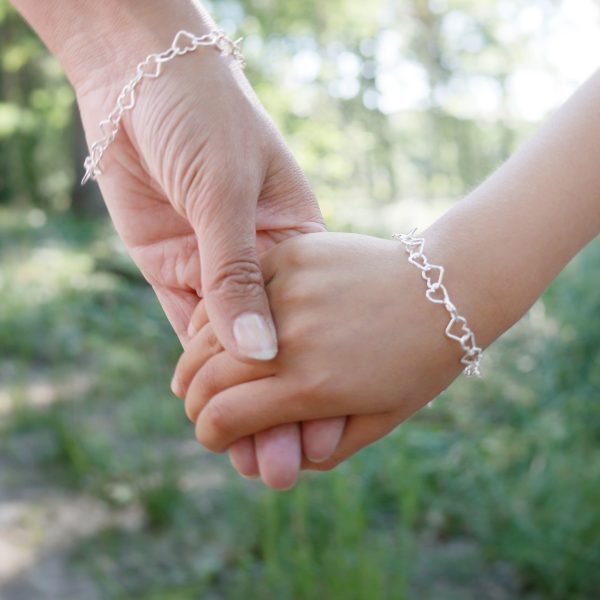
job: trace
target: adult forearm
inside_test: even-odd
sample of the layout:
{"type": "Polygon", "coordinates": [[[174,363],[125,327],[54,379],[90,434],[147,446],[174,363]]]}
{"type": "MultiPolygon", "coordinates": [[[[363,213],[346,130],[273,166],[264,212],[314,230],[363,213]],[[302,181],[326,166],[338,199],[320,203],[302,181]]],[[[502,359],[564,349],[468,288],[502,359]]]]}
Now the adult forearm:
{"type": "Polygon", "coordinates": [[[169,46],[177,30],[188,29],[200,35],[209,31],[213,25],[210,16],[196,0],[61,0],[12,0],[13,4],[60,61],[68,77],[77,89],[86,86],[92,80],[97,87],[110,79],[109,73],[135,64],[149,53],[160,51],[169,46]]]}
{"type": "Polygon", "coordinates": [[[448,279],[456,288],[456,305],[468,307],[474,327],[481,333],[479,341],[486,345],[519,319],[572,257],[600,232],[600,75],[599,71],[552,117],[539,133],[483,184],[437,222],[426,234],[431,237],[431,252],[447,262],[448,279]]]}

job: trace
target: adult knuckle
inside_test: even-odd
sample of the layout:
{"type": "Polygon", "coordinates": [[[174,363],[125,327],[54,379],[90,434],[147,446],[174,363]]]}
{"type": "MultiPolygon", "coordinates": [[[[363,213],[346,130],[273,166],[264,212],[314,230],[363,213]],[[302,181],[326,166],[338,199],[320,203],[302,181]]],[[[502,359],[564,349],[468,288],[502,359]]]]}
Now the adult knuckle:
{"type": "Polygon", "coordinates": [[[264,287],[262,274],[257,261],[249,258],[243,258],[225,262],[220,268],[209,287],[209,293],[215,294],[229,298],[246,298],[249,296],[258,296],[263,293],[264,287]]]}

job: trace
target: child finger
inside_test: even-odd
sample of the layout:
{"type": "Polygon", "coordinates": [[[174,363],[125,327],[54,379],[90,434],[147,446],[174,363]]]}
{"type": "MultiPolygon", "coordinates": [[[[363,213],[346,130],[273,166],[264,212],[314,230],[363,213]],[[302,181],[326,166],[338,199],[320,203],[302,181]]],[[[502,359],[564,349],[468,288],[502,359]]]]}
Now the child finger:
{"type": "Polygon", "coordinates": [[[185,400],[185,408],[187,416],[195,423],[198,416],[212,397],[229,388],[245,383],[271,376],[275,373],[274,365],[270,363],[247,364],[239,361],[226,352],[221,352],[208,359],[194,376],[188,388],[185,400]]]}
{"type": "Polygon", "coordinates": [[[160,303],[163,309],[182,345],[185,349],[189,341],[188,326],[189,321],[197,306],[198,300],[198,295],[194,292],[189,292],[164,286],[155,285],[153,288],[160,303]]]}
{"type": "Polygon", "coordinates": [[[187,332],[190,338],[193,338],[209,321],[204,300],[201,299],[198,303],[193,312],[189,323],[187,332]]]}
{"type": "Polygon", "coordinates": [[[223,351],[223,348],[215,334],[210,323],[206,323],[196,336],[192,339],[184,353],[181,356],[176,366],[175,371],[171,385],[172,390],[175,395],[183,399],[186,395],[190,384],[195,375],[211,357],[223,351]]]}
{"type": "MultiPolygon", "coordinates": [[[[254,381],[247,381],[213,396],[200,413],[196,421],[196,437],[202,445],[215,452],[222,452],[234,441],[244,436],[266,430],[279,424],[300,422],[309,419],[339,416],[339,407],[336,402],[323,402],[321,398],[314,397],[310,398],[300,391],[295,389],[297,386],[278,376],[269,376],[254,381]]],[[[218,360],[221,354],[210,361],[218,360]]]]}

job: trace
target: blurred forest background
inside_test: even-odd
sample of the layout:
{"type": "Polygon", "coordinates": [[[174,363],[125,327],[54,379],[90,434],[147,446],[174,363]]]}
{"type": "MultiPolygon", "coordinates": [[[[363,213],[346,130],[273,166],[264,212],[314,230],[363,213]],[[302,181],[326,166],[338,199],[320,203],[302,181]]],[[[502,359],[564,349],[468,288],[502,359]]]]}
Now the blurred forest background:
{"type": "MultiPolygon", "coordinates": [[[[196,445],[179,401],[169,395],[168,382],[180,349],[152,293],[136,273],[113,232],[95,186],[78,187],[85,148],[73,95],[57,64],[5,0],[0,0],[0,596],[3,600],[129,598],[186,600],[235,598],[364,600],[593,599],[600,597],[600,246],[597,239],[566,269],[528,316],[489,352],[484,381],[459,381],[431,406],[387,438],[328,475],[305,475],[295,491],[279,495],[233,476],[225,456],[211,456],[196,445]]],[[[600,2],[593,0],[326,0],[214,0],[213,13],[226,29],[244,34],[249,77],[310,178],[330,226],[386,236],[411,224],[423,226],[489,174],[597,67],[600,54],[600,2]]]]}

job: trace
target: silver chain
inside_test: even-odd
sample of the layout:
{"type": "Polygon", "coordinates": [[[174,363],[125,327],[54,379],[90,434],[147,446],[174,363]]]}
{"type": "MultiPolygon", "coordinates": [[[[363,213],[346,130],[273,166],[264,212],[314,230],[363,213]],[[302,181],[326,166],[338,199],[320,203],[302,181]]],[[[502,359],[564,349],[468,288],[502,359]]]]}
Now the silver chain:
{"type": "Polygon", "coordinates": [[[84,162],[85,174],[81,182],[83,186],[90,180],[96,180],[102,173],[100,165],[103,156],[107,149],[114,141],[119,131],[124,113],[131,110],[135,106],[137,97],[137,88],[143,79],[155,79],[160,76],[163,64],[191,52],[202,46],[213,46],[219,50],[222,55],[233,57],[243,70],[245,63],[241,49],[242,37],[232,42],[221,29],[216,29],[202,36],[197,36],[186,31],[178,31],[169,49],[163,52],[149,55],[146,59],[137,65],[135,75],[123,88],[116,101],[116,105],[106,119],[102,120],[99,125],[103,137],[92,144],[89,155],[84,162]]]}
{"type": "Polygon", "coordinates": [[[443,283],[445,271],[442,266],[431,264],[423,252],[425,243],[424,238],[415,237],[416,227],[407,234],[394,234],[393,238],[398,240],[402,243],[407,254],[409,262],[420,270],[422,278],[426,281],[427,287],[425,295],[430,302],[443,305],[450,317],[445,333],[447,337],[459,343],[464,353],[461,362],[465,367],[463,372],[468,377],[481,377],[480,364],[483,357],[483,350],[477,345],[474,333],[469,327],[465,318],[459,314],[455,306],[450,299],[447,289],[443,283]]]}

